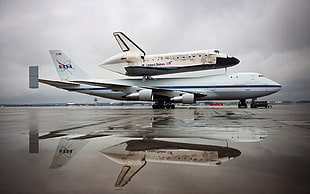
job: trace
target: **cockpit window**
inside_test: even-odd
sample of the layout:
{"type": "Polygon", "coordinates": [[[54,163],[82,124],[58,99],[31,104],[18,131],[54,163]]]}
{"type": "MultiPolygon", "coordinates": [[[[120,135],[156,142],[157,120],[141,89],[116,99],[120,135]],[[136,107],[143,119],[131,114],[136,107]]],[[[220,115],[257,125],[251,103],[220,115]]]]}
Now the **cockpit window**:
{"type": "Polygon", "coordinates": [[[264,75],[260,75],[262,74],[258,75],[258,77],[264,77],[264,75]]]}
{"type": "Polygon", "coordinates": [[[219,54],[221,52],[218,50],[214,50],[215,53],[219,54]]]}

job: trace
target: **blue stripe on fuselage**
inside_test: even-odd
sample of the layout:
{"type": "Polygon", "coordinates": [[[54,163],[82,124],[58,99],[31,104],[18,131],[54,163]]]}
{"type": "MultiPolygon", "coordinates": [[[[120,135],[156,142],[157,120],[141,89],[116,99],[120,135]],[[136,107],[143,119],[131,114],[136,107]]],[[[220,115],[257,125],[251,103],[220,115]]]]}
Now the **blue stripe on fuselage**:
{"type": "MultiPolygon", "coordinates": [[[[279,85],[217,85],[215,86],[152,86],[152,87],[160,89],[194,89],[211,88],[280,88],[283,86],[279,85]]],[[[70,91],[83,91],[87,90],[91,91],[106,90],[112,90],[109,88],[101,88],[97,87],[99,88],[62,88],[70,91]]]]}
{"type": "Polygon", "coordinates": [[[165,89],[193,89],[200,88],[198,89],[205,88],[264,88],[266,87],[271,88],[273,87],[280,88],[283,86],[277,85],[218,85],[214,86],[159,86],[154,88],[165,89]]]}

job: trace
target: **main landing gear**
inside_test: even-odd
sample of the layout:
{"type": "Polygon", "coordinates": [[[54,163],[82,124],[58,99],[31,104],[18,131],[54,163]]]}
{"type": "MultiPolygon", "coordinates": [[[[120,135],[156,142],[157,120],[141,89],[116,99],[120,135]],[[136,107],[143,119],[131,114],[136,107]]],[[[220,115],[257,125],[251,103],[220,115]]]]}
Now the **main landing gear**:
{"type": "Polygon", "coordinates": [[[246,99],[241,99],[238,104],[238,108],[247,108],[247,106],[246,99]]]}
{"type": "Polygon", "coordinates": [[[176,106],[172,103],[163,101],[164,102],[156,102],[156,103],[152,105],[153,109],[166,109],[164,108],[169,109],[174,109],[175,107],[176,106]]]}

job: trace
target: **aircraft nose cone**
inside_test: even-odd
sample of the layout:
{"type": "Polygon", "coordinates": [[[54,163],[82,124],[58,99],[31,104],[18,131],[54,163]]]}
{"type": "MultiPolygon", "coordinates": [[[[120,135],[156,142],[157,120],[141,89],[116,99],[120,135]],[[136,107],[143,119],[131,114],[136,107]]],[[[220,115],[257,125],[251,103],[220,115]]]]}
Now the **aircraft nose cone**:
{"type": "Polygon", "coordinates": [[[234,57],[231,57],[229,60],[231,64],[235,65],[239,64],[240,60],[234,57]]]}

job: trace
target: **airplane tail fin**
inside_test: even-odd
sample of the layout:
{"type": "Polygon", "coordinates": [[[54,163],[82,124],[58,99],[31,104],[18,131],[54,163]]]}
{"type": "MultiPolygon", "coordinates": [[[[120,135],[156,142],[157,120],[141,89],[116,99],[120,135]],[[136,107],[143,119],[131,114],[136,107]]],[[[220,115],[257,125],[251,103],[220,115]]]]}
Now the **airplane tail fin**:
{"type": "Polygon", "coordinates": [[[120,47],[123,52],[129,52],[142,53],[143,56],[145,56],[145,52],[137,45],[124,34],[121,32],[114,32],[113,34],[120,47]]]}
{"type": "Polygon", "coordinates": [[[89,142],[86,140],[74,140],[66,138],[61,138],[55,152],[50,168],[59,168],[67,164],[71,158],[72,158],[89,142]]]}
{"type": "Polygon", "coordinates": [[[49,50],[51,56],[57,71],[59,76],[61,80],[67,80],[86,79],[90,79],[90,76],[85,72],[77,65],[72,61],[60,50],[49,50]]]}

